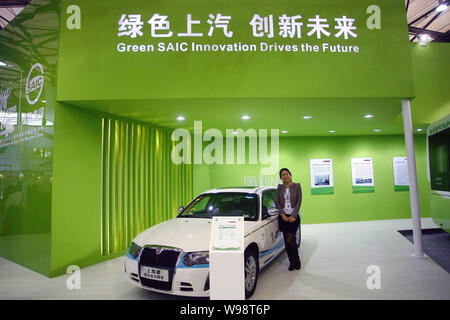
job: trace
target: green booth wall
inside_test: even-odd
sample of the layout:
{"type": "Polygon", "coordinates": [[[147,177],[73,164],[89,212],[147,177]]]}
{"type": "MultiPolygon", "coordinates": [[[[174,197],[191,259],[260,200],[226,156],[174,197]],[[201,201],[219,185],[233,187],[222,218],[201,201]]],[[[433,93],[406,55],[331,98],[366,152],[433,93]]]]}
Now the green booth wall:
{"type": "MultiPolygon", "coordinates": [[[[393,157],[406,156],[404,136],[377,135],[367,136],[304,137],[280,137],[279,146],[279,168],[288,167],[292,173],[294,182],[300,182],[303,190],[302,213],[302,223],[327,223],[372,220],[411,218],[409,191],[394,191],[393,157]],[[322,195],[311,195],[309,159],[332,159],[333,163],[334,185],[334,194],[322,195]],[[351,158],[368,157],[373,158],[375,193],[352,193],[351,158]]],[[[251,185],[263,183],[273,186],[277,186],[277,174],[270,176],[260,176],[260,165],[219,164],[207,165],[194,165],[194,191],[195,195],[211,188],[244,185],[251,185]]],[[[421,217],[430,217],[429,189],[426,171],[426,137],[422,135],[414,135],[420,201],[421,217]]]]}

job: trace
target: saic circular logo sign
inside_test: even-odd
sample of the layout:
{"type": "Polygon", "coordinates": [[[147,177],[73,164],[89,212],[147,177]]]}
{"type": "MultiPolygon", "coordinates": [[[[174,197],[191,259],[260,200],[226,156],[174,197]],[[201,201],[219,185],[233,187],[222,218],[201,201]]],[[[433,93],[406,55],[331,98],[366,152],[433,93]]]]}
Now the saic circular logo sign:
{"type": "Polygon", "coordinates": [[[39,99],[42,93],[44,82],[44,73],[42,65],[37,63],[32,66],[29,72],[26,82],[26,99],[30,105],[34,105],[39,99]]]}

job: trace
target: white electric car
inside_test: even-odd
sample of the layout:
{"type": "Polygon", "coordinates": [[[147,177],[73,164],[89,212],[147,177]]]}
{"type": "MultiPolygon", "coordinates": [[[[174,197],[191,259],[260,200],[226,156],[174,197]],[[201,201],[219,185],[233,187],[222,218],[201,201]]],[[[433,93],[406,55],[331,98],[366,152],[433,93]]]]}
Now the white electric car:
{"type": "MultiPolygon", "coordinates": [[[[180,207],[180,213],[177,217],[154,226],[141,233],[133,240],[125,257],[125,273],[128,280],[133,284],[141,288],[169,294],[196,297],[209,297],[209,250],[211,226],[211,217],[216,216],[244,216],[245,242],[245,283],[246,297],[249,298],[254,292],[257,284],[258,272],[284,250],[284,241],[278,225],[278,210],[275,205],[276,189],[269,187],[237,187],[235,188],[219,188],[206,191],[193,200],[187,207],[180,207]]],[[[297,234],[297,245],[300,241],[298,229],[297,234]]]]}

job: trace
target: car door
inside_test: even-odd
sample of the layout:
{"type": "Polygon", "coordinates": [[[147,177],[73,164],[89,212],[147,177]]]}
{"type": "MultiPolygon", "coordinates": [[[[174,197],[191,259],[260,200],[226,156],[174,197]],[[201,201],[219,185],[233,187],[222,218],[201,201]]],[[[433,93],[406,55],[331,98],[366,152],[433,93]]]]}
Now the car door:
{"type": "Polygon", "coordinates": [[[262,204],[261,217],[262,227],[261,238],[264,239],[260,254],[260,263],[263,265],[272,259],[276,253],[278,248],[282,243],[280,240],[282,236],[279,231],[278,220],[278,215],[270,216],[268,212],[269,209],[276,209],[275,200],[273,194],[273,190],[268,189],[262,193],[262,204]]]}

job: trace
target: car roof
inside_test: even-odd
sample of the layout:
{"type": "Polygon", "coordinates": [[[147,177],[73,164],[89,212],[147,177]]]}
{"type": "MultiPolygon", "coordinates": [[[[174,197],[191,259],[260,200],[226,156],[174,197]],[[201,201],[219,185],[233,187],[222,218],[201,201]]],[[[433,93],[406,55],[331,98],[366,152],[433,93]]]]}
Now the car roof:
{"type": "Polygon", "coordinates": [[[208,190],[202,193],[210,193],[229,192],[236,192],[255,193],[262,192],[266,190],[273,189],[277,188],[276,187],[268,186],[237,186],[233,187],[222,187],[208,190]]]}

